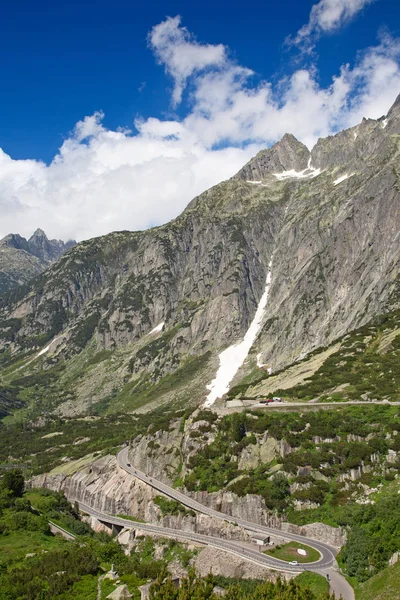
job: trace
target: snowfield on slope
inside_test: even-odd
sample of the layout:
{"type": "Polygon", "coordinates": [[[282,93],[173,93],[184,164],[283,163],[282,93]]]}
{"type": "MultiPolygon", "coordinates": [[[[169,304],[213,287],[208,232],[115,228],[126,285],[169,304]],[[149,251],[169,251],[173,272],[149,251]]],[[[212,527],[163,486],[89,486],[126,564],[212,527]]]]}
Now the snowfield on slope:
{"type": "Polygon", "coordinates": [[[207,387],[209,393],[203,407],[209,407],[213,405],[216,400],[228,392],[230,384],[234,377],[246,358],[259,333],[266,310],[271,281],[271,275],[272,257],[269,264],[264,292],[259,302],[256,313],[253,320],[242,341],[229,347],[219,355],[220,364],[215,378],[207,387]]]}

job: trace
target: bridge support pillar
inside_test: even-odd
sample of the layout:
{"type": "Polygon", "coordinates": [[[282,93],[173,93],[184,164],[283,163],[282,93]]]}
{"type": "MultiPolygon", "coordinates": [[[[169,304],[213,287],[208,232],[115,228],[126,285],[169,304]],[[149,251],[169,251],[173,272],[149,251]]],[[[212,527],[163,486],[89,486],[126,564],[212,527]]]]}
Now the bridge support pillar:
{"type": "Polygon", "coordinates": [[[115,537],[122,531],[123,527],[119,525],[112,524],[112,537],[115,537]]]}

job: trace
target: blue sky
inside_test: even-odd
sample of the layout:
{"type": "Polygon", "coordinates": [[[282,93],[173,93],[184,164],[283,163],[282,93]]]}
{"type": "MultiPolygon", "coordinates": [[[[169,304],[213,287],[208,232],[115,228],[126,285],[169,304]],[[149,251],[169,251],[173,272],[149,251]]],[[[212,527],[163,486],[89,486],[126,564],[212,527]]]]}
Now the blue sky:
{"type": "MultiPolygon", "coordinates": [[[[181,15],[185,25],[202,42],[227,44],[233,57],[242,65],[250,67],[258,77],[269,79],[291,73],[298,65],[292,62],[297,53],[283,47],[284,39],[299,29],[307,20],[313,2],[293,0],[282,2],[258,2],[247,5],[229,1],[173,2],[83,1],[77,2],[7,2],[3,8],[0,29],[0,43],[2,60],[2,90],[0,98],[0,146],[15,158],[39,158],[50,162],[65,137],[79,119],[98,110],[105,112],[104,124],[108,127],[131,126],[134,116],[162,116],[169,113],[168,81],[147,46],[146,37],[151,28],[168,16],[181,15]]],[[[378,27],[390,27],[391,33],[400,34],[400,3],[395,0],[379,0],[370,5],[350,24],[319,41],[317,61],[322,85],[326,84],[343,63],[354,61],[357,50],[375,44],[378,27]]],[[[182,116],[185,106],[177,111],[182,116]]]]}
{"type": "Polygon", "coordinates": [[[0,209],[3,216],[0,235],[12,230],[27,234],[36,226],[47,228],[51,235],[83,238],[121,228],[143,228],[174,218],[194,195],[235,172],[257,150],[274,142],[288,129],[310,146],[321,136],[358,122],[362,116],[378,117],[386,111],[400,90],[400,3],[396,0],[336,0],[239,3],[234,1],[168,2],[85,1],[56,3],[24,1],[3,6],[0,27],[1,68],[0,125],[0,209]],[[116,210],[109,212],[110,202],[116,210]]]}

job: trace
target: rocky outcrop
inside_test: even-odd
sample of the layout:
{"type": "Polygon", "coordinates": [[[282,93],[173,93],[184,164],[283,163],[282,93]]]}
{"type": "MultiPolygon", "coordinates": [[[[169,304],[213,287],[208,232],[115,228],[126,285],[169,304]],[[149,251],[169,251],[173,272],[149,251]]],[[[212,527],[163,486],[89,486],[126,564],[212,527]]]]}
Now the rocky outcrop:
{"type": "Polygon", "coordinates": [[[267,437],[263,444],[252,444],[243,449],[240,454],[238,461],[238,468],[241,470],[246,470],[255,468],[262,463],[268,463],[275,459],[278,454],[280,444],[273,437],[267,437]]]}
{"type": "Polygon", "coordinates": [[[169,528],[195,532],[228,539],[248,540],[251,535],[242,528],[218,518],[199,513],[191,514],[189,512],[176,515],[163,515],[160,509],[153,501],[159,494],[149,486],[134,477],[127,476],[126,472],[118,467],[114,456],[106,456],[95,461],[87,467],[71,476],[46,474],[34,477],[28,484],[32,487],[43,487],[58,491],[63,491],[68,499],[72,502],[76,500],[104,513],[127,515],[146,522],[162,525],[169,528]]]}
{"type": "Polygon", "coordinates": [[[175,477],[181,462],[181,448],[184,437],[180,429],[180,420],[172,423],[168,431],[158,431],[153,435],[146,435],[138,437],[132,442],[130,454],[130,459],[135,466],[141,471],[149,474],[155,478],[167,483],[171,484],[175,477]]]}
{"type": "Polygon", "coordinates": [[[232,516],[264,525],[280,529],[282,520],[277,514],[272,512],[267,509],[261,496],[253,494],[247,494],[246,496],[240,497],[230,492],[215,492],[211,493],[199,491],[190,493],[190,496],[202,504],[216,510],[232,516]]]}
{"type": "MultiPolygon", "coordinates": [[[[130,446],[129,455],[131,462],[140,470],[168,484],[172,484],[178,475],[182,480],[191,470],[191,458],[199,454],[204,448],[215,440],[217,429],[215,425],[201,420],[195,421],[195,414],[183,423],[181,419],[171,422],[168,431],[157,431],[156,433],[139,436],[133,440],[130,446]]],[[[237,461],[238,469],[246,471],[271,462],[275,459],[282,459],[293,451],[290,445],[285,439],[278,440],[266,433],[252,435],[254,442],[244,447],[237,456],[232,455],[231,460],[237,461]]]]}
{"type": "Polygon", "coordinates": [[[286,522],[282,524],[282,531],[301,535],[323,542],[339,549],[345,544],[347,537],[347,531],[343,528],[337,528],[321,523],[316,523],[300,526],[295,525],[291,523],[286,522]]]}
{"type": "Polygon", "coordinates": [[[229,554],[229,560],[227,560],[227,554],[218,549],[210,547],[205,547],[198,555],[194,564],[196,572],[202,577],[206,577],[210,573],[216,576],[220,575],[227,577],[242,579],[258,579],[276,581],[278,573],[274,572],[250,562],[242,559],[236,555],[229,554]]]}

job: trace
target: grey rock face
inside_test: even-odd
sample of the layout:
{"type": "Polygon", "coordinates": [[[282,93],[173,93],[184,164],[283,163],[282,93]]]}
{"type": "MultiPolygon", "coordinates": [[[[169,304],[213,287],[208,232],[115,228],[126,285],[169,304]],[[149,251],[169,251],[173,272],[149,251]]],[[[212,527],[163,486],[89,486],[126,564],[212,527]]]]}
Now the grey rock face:
{"type": "Polygon", "coordinates": [[[399,134],[389,133],[399,126],[400,115],[393,113],[384,128],[381,121],[365,122],[354,128],[318,142],[312,152],[312,165],[324,170],[318,177],[297,185],[291,196],[284,224],[277,238],[267,319],[257,345],[259,351],[263,350],[263,360],[275,369],[291,362],[315,348],[326,344],[368,321],[374,316],[399,305],[399,274],[400,246],[398,234],[400,227],[400,165],[399,134]],[[340,180],[345,174],[349,178],[340,180]]]}
{"type": "Polygon", "coordinates": [[[63,491],[68,499],[72,502],[76,500],[105,513],[130,515],[138,519],[151,523],[163,525],[164,527],[195,532],[228,539],[248,540],[251,535],[242,528],[218,518],[198,513],[194,515],[163,515],[153,500],[159,494],[149,486],[132,477],[127,477],[125,472],[117,466],[115,456],[106,456],[95,461],[87,467],[70,476],[46,474],[34,477],[29,483],[29,487],[43,487],[57,491],[63,491]]]}
{"type": "MultiPolygon", "coordinates": [[[[202,577],[206,577],[211,573],[215,576],[221,575],[227,577],[242,579],[256,579],[276,581],[277,577],[277,572],[267,570],[263,567],[242,559],[234,555],[229,555],[229,560],[227,560],[227,554],[210,546],[208,546],[201,550],[196,558],[195,565],[196,572],[202,577]]],[[[290,579],[290,575],[284,574],[285,579],[290,579]]]]}
{"type": "Polygon", "coordinates": [[[234,178],[247,181],[262,181],[268,174],[278,173],[289,170],[301,171],[306,169],[310,155],[308,148],[300,142],[291,134],[285,134],[281,140],[269,149],[260,151],[257,156],[250,160],[238,173],[234,178]]]}
{"type": "Polygon", "coordinates": [[[95,320],[92,334],[100,348],[113,349],[140,340],[146,346],[134,355],[127,369],[133,377],[145,369],[163,374],[170,372],[189,356],[201,356],[228,343],[232,339],[239,339],[250,323],[265,284],[266,270],[274,238],[283,218],[282,195],[274,192],[266,202],[262,190],[254,189],[243,183],[230,181],[215,187],[196,199],[179,219],[166,226],[139,233],[121,232],[79,244],[44,274],[37,289],[32,285],[32,292],[13,305],[12,314],[23,323],[12,345],[13,349],[18,347],[19,339],[36,336],[49,330],[55,336],[61,329],[65,330],[63,357],[79,350],[75,341],[91,317],[95,320]],[[165,324],[161,340],[154,345],[150,331],[164,320],[165,324]],[[57,330],[53,328],[55,314],[59,316],[57,330]]]}

